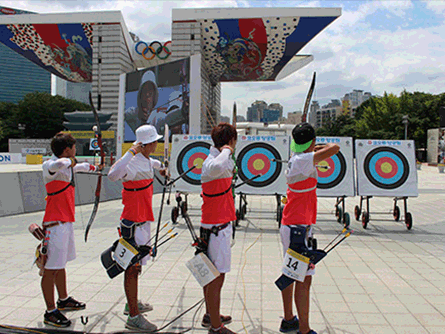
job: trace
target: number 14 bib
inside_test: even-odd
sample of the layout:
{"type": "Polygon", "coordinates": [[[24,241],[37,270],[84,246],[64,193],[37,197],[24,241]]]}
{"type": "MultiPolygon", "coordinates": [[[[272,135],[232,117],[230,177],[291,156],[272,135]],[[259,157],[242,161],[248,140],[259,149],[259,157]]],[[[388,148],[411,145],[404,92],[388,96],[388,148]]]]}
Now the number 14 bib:
{"type": "Polygon", "coordinates": [[[301,282],[304,282],[308,268],[309,262],[309,258],[302,255],[296,252],[289,248],[286,252],[283,263],[282,272],[285,276],[301,282]]]}

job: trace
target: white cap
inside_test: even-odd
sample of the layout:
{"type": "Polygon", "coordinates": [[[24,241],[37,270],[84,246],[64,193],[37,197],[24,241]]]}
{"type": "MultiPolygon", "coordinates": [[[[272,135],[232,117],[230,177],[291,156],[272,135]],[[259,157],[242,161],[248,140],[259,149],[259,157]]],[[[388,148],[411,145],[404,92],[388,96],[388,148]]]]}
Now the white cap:
{"type": "Polygon", "coordinates": [[[136,131],[136,140],[134,144],[141,142],[142,144],[146,144],[154,142],[162,138],[164,136],[158,135],[158,134],[155,127],[152,125],[143,125],[139,127],[138,127],[136,131]]]}
{"type": "Polygon", "coordinates": [[[168,111],[175,107],[180,109],[182,106],[182,101],[181,96],[182,94],[178,91],[174,91],[170,94],[169,99],[171,101],[168,107],[168,111]]]}

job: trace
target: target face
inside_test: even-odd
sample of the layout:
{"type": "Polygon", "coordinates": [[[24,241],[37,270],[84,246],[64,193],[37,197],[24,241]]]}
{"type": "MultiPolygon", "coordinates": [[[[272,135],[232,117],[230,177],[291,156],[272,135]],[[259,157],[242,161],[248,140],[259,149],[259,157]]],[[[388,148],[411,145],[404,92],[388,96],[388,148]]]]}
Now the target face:
{"type": "Polygon", "coordinates": [[[259,174],[263,175],[248,183],[250,186],[258,188],[268,186],[275,182],[280,175],[282,168],[282,164],[272,161],[272,159],[282,160],[282,159],[278,151],[272,145],[262,142],[258,142],[249,145],[243,148],[238,155],[237,159],[238,173],[239,177],[243,181],[249,180],[259,174]]]}
{"type": "Polygon", "coordinates": [[[197,167],[183,176],[183,180],[190,184],[197,185],[201,185],[201,178],[202,166],[204,161],[209,154],[210,148],[210,144],[206,142],[193,142],[185,147],[179,154],[176,163],[178,172],[180,175],[189,169],[194,165],[197,167]]]}
{"type": "Polygon", "coordinates": [[[405,156],[399,151],[391,147],[378,147],[369,152],[364,161],[364,171],[366,176],[372,184],[380,188],[387,189],[396,189],[405,183],[408,179],[410,170],[408,162],[405,156]]]}
{"type": "Polygon", "coordinates": [[[90,150],[99,150],[100,148],[98,142],[98,141],[95,137],[94,139],[90,139],[90,150]]]}
{"type": "Polygon", "coordinates": [[[318,177],[318,181],[317,188],[323,189],[327,189],[332,188],[338,185],[344,178],[346,173],[347,167],[345,159],[342,153],[338,152],[337,154],[325,160],[321,161],[318,165],[317,169],[318,177]]]}

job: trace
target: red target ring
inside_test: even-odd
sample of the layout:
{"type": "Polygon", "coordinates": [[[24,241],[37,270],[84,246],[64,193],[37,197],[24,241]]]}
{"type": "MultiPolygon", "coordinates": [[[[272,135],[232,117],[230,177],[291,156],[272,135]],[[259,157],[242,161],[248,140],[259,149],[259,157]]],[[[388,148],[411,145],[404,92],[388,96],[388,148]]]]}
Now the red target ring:
{"type": "Polygon", "coordinates": [[[267,157],[262,154],[256,154],[252,155],[248,160],[247,165],[249,172],[253,174],[254,175],[262,174],[263,175],[267,173],[268,170],[269,172],[270,166],[270,161],[267,157]]]}
{"type": "Polygon", "coordinates": [[[393,177],[397,174],[398,168],[397,164],[394,160],[387,157],[383,157],[379,159],[378,159],[376,163],[375,167],[377,174],[383,178],[388,179],[393,177]]]}

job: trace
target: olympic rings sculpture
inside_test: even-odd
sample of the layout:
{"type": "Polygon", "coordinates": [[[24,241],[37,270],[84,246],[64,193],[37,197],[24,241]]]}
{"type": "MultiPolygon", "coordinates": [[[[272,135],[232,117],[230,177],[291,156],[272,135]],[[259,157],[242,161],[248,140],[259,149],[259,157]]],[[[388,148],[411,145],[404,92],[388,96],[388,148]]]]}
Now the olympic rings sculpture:
{"type": "Polygon", "coordinates": [[[167,46],[168,45],[172,43],[171,41],[166,41],[163,45],[158,41],[153,41],[149,46],[146,42],[142,41],[139,41],[135,46],[135,51],[145,59],[148,60],[152,60],[155,56],[159,58],[160,59],[164,59],[168,58],[171,54],[171,52],[167,46]],[[143,48],[142,52],[138,49],[140,45],[145,45],[144,50],[143,48]],[[165,56],[161,56],[161,52],[165,52],[165,56]],[[147,57],[148,52],[150,52],[150,56],[147,57]]]}

